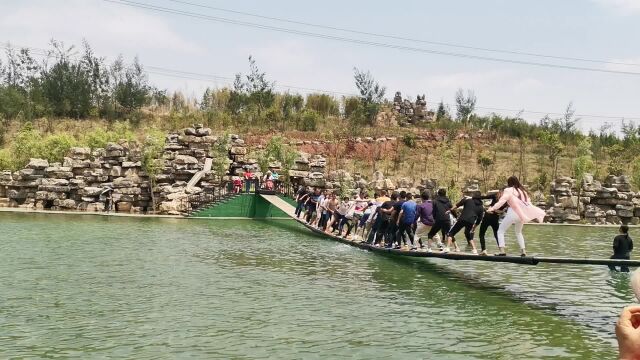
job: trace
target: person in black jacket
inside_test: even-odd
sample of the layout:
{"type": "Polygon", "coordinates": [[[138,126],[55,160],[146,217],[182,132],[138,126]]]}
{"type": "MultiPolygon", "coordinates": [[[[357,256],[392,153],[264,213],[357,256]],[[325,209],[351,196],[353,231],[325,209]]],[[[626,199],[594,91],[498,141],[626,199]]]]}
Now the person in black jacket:
{"type": "Polygon", "coordinates": [[[467,242],[471,245],[473,254],[478,254],[473,240],[475,228],[482,220],[484,209],[482,201],[478,198],[482,195],[478,192],[474,192],[473,197],[465,197],[456,204],[454,210],[460,207],[463,207],[461,214],[454,226],[452,227],[447,235],[447,245],[443,250],[443,252],[448,252],[452,242],[455,246],[455,251],[460,251],[457,245],[453,242],[453,238],[461,229],[465,228],[465,235],[467,242]]]}
{"type": "Polygon", "coordinates": [[[446,196],[446,189],[439,189],[436,197],[433,201],[433,208],[434,224],[428,234],[428,239],[431,241],[436,234],[441,230],[443,239],[446,237],[451,228],[451,221],[450,214],[456,214],[450,200],[446,196]]]}
{"type": "MultiPolygon", "coordinates": [[[[629,227],[626,225],[622,225],[619,230],[620,234],[615,237],[613,243],[613,248],[614,254],[609,258],[614,259],[621,259],[630,260],[630,253],[633,249],[633,242],[628,233],[629,227]]],[[[621,272],[629,272],[629,268],[626,266],[621,266],[620,269],[621,272]]],[[[616,267],[612,265],[609,265],[609,269],[613,271],[617,271],[616,267]]]]}
{"type": "MultiPolygon", "coordinates": [[[[485,212],[480,225],[479,237],[480,241],[481,249],[481,255],[488,255],[487,252],[485,237],[488,229],[490,226],[497,244],[498,238],[497,232],[499,227],[499,222],[500,216],[508,206],[505,204],[500,210],[492,213],[485,212]]],[[[501,191],[497,193],[478,197],[479,200],[491,199],[490,207],[496,204],[501,195],[501,191]]]]}

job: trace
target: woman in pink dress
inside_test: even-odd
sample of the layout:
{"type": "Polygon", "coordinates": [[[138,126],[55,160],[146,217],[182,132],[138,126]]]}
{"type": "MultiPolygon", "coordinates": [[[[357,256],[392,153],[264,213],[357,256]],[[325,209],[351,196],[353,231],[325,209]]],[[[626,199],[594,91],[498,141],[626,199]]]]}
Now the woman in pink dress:
{"type": "Polygon", "coordinates": [[[498,231],[498,242],[499,252],[496,256],[506,256],[505,247],[505,234],[511,225],[515,225],[516,236],[521,252],[521,256],[526,256],[524,235],[522,234],[523,224],[535,219],[542,223],[545,216],[545,211],[531,204],[529,195],[520,183],[517,177],[513,176],[507,180],[508,187],[504,190],[502,195],[497,203],[489,208],[487,212],[491,213],[499,209],[506,203],[509,205],[506,215],[500,224],[498,231]]]}

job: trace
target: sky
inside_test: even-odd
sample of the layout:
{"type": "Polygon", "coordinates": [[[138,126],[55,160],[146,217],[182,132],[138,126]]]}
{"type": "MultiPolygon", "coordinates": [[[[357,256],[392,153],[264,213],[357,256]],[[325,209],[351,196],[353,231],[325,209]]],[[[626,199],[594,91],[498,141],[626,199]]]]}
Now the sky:
{"type": "Polygon", "coordinates": [[[111,60],[120,54],[129,60],[136,56],[152,72],[156,67],[217,76],[187,75],[196,79],[171,77],[154,72],[149,74],[150,82],[161,88],[181,91],[189,97],[199,97],[205,87],[225,87],[236,73],[248,71],[248,56],[253,55],[260,69],[282,90],[306,93],[302,88],[323,90],[338,95],[356,93],[353,77],[353,68],[370,71],[381,84],[386,86],[389,100],[397,90],[411,98],[425,93],[429,108],[435,108],[440,100],[453,106],[456,89],[472,89],[477,97],[477,114],[493,112],[512,116],[523,110],[522,117],[536,122],[546,113],[563,113],[570,101],[580,116],[579,127],[584,130],[598,129],[607,122],[617,129],[625,118],[640,123],[640,0],[478,0],[335,1],[256,0],[234,1],[183,0],[189,3],[235,11],[228,12],[166,0],[133,0],[139,2],[208,17],[207,19],[127,6],[103,0],[0,0],[0,43],[46,49],[51,39],[79,45],[85,38],[98,54],[111,60]],[[560,64],[566,66],[631,72],[639,75],[572,70],[437,54],[432,51],[531,62],[560,64]],[[381,44],[386,46],[376,46],[238,25],[238,21],[381,44]],[[386,38],[306,26],[244,15],[239,12],[411,39],[386,38]],[[529,53],[603,61],[591,62],[526,56],[517,54],[492,52],[432,44],[424,41],[529,53]]]}

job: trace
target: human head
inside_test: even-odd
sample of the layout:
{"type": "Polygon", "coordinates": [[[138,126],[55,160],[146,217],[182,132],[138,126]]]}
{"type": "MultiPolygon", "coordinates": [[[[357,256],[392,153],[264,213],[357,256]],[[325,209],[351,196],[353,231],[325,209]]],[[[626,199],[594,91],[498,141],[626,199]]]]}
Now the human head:
{"type": "Polygon", "coordinates": [[[403,190],[404,191],[401,191],[399,196],[401,200],[402,199],[406,199],[407,192],[403,190]]]}
{"type": "Polygon", "coordinates": [[[405,197],[407,200],[411,200],[413,197],[414,196],[410,193],[406,193],[405,197]]]}
{"type": "Polygon", "coordinates": [[[507,179],[507,183],[508,187],[513,187],[519,189],[523,187],[516,176],[512,176],[507,179]]]}
{"type": "Polygon", "coordinates": [[[424,202],[425,201],[429,200],[429,193],[426,191],[425,191],[421,193],[421,198],[424,202]]]}
{"type": "Polygon", "coordinates": [[[471,194],[472,197],[477,198],[481,197],[482,195],[480,191],[479,190],[477,191],[473,191],[471,194]]]}
{"type": "Polygon", "coordinates": [[[378,191],[374,191],[374,198],[376,198],[380,197],[380,193],[378,191]]]}
{"type": "Polygon", "coordinates": [[[394,201],[398,199],[399,194],[397,192],[393,192],[391,195],[391,200],[395,200],[394,201]]]}
{"type": "Polygon", "coordinates": [[[343,195],[342,200],[346,202],[349,201],[349,197],[348,196],[344,196],[343,195]]]}
{"type": "Polygon", "coordinates": [[[380,195],[383,197],[387,196],[387,191],[385,190],[381,190],[380,195]]]}
{"type": "Polygon", "coordinates": [[[319,195],[320,193],[320,189],[319,188],[315,188],[314,191],[314,193],[319,195]]]}
{"type": "Polygon", "coordinates": [[[438,196],[446,196],[446,189],[442,188],[440,188],[437,193],[438,196]]]}
{"type": "Polygon", "coordinates": [[[628,225],[621,225],[619,229],[620,233],[623,234],[628,234],[629,229],[628,225]]]}

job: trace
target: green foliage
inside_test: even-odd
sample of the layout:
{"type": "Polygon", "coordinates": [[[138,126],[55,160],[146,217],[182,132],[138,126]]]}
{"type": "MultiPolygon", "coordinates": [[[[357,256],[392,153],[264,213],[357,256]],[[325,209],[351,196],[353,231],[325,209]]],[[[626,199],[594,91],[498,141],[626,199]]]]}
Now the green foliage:
{"type": "Polygon", "coordinates": [[[365,72],[361,71],[354,67],[354,78],[356,86],[361,95],[360,97],[366,120],[369,125],[373,125],[386,91],[385,87],[380,85],[373,77],[369,71],[365,72]]]}
{"type": "Polygon", "coordinates": [[[299,130],[304,131],[315,131],[320,121],[320,115],[316,111],[308,109],[302,112],[299,130]]]}
{"type": "Polygon", "coordinates": [[[415,148],[417,144],[416,135],[413,133],[408,133],[403,136],[402,140],[405,146],[406,146],[409,148],[415,148]]]}
{"type": "Polygon", "coordinates": [[[227,174],[228,169],[230,160],[228,154],[230,146],[230,138],[229,134],[225,133],[218,137],[217,141],[213,144],[211,149],[212,163],[212,173],[220,179],[227,174]]]}
{"type": "Polygon", "coordinates": [[[492,166],[494,165],[494,161],[492,157],[486,154],[482,153],[478,156],[477,162],[480,167],[482,172],[483,184],[485,188],[485,191],[487,191],[487,176],[490,171],[492,166]]]}
{"type": "Polygon", "coordinates": [[[552,179],[557,178],[558,161],[560,156],[564,150],[565,146],[560,137],[560,134],[558,133],[551,132],[547,130],[543,130],[539,135],[539,139],[546,149],[549,157],[552,163],[552,179]]]}
{"type": "Polygon", "coordinates": [[[473,91],[467,89],[467,95],[465,96],[462,89],[458,89],[455,96],[456,106],[456,120],[463,122],[467,122],[470,116],[474,111],[477,100],[475,95],[473,91]]]}
{"type": "Polygon", "coordinates": [[[102,128],[97,128],[85,135],[83,143],[90,147],[91,149],[104,148],[108,142],[117,142],[121,140],[133,141],[135,137],[129,123],[125,121],[126,122],[115,122],[112,126],[112,130],[106,130],[102,128]]]}
{"type": "Polygon", "coordinates": [[[27,100],[25,95],[19,88],[12,86],[4,86],[0,85],[0,114],[8,119],[13,119],[19,116],[24,110],[27,106],[27,100]]]}
{"type": "Polygon", "coordinates": [[[270,163],[276,161],[281,164],[283,176],[282,176],[281,180],[285,182],[289,182],[289,178],[288,174],[293,165],[297,155],[295,150],[285,143],[285,138],[278,136],[274,136],[269,141],[263,150],[257,153],[257,160],[262,172],[267,172],[270,163]]]}
{"type": "Polygon", "coordinates": [[[549,185],[549,181],[548,174],[547,172],[542,172],[535,178],[534,179],[534,189],[537,190],[541,191],[545,191],[549,185]]]}
{"type": "Polygon", "coordinates": [[[11,152],[13,156],[15,166],[18,168],[22,168],[28,163],[30,158],[35,158],[40,156],[40,149],[42,142],[42,136],[38,131],[33,128],[31,123],[27,122],[17,134],[14,140],[11,148],[11,152]]]}
{"type": "Polygon", "coordinates": [[[573,168],[576,179],[580,185],[584,179],[585,175],[590,172],[594,170],[594,163],[592,157],[592,153],[591,149],[592,145],[592,142],[590,138],[586,137],[579,143],[577,149],[576,154],[577,156],[573,162],[573,168]]]}
{"type": "Polygon", "coordinates": [[[314,111],[323,117],[334,116],[339,115],[339,104],[337,100],[329,95],[325,94],[310,94],[307,95],[305,107],[310,110],[314,111]]]}
{"type": "Polygon", "coordinates": [[[13,156],[8,149],[1,149],[0,152],[0,170],[17,170],[17,167],[14,160],[13,156]]]}
{"type": "Polygon", "coordinates": [[[38,157],[46,159],[50,162],[62,162],[65,155],[69,152],[70,148],[77,145],[76,139],[67,134],[56,134],[45,137],[39,148],[39,152],[38,157]]]}
{"type": "Polygon", "coordinates": [[[441,101],[438,106],[436,113],[436,121],[441,121],[449,117],[446,110],[444,105],[442,101],[441,101]]]}
{"type": "Polygon", "coordinates": [[[623,145],[619,144],[615,144],[605,149],[609,157],[608,170],[609,174],[616,175],[614,176],[619,176],[623,174],[625,169],[623,164],[625,155],[626,154],[626,150],[623,145]]]}
{"type": "MultiPolygon", "coordinates": [[[[640,189],[640,156],[635,159],[634,160],[632,164],[631,171],[632,182],[636,188],[636,189],[640,189]]],[[[1,161],[0,159],[0,163],[1,165],[1,161]]]]}

